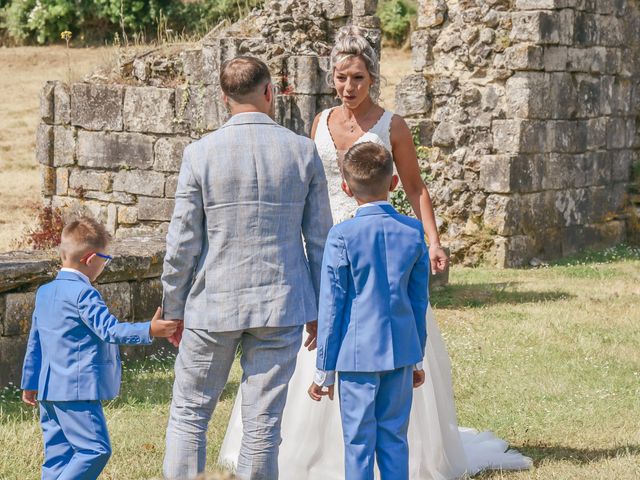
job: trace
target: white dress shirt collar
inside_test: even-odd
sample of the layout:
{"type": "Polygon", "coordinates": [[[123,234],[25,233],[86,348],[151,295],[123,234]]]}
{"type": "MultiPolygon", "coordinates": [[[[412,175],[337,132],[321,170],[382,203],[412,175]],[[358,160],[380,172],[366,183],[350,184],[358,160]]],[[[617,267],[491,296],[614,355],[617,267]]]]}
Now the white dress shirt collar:
{"type": "Polygon", "coordinates": [[[62,272],[68,272],[73,273],[77,275],[84,281],[88,284],[91,285],[91,281],[88,276],[87,276],[83,273],[75,269],[67,267],[63,267],[59,270],[62,272]]]}
{"type": "Polygon", "coordinates": [[[357,210],[359,210],[366,207],[378,205],[391,205],[390,202],[386,201],[376,201],[363,204],[359,206],[358,206],[357,210]]]}

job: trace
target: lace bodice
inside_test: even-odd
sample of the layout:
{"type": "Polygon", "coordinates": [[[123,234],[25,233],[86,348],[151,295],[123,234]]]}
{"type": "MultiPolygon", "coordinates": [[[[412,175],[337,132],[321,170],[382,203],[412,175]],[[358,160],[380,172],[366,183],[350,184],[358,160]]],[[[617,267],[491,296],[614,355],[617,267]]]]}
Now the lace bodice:
{"type": "MultiPolygon", "coordinates": [[[[357,206],[354,200],[346,195],[341,188],[342,177],[339,166],[339,161],[345,152],[338,152],[328,127],[328,117],[335,107],[322,111],[314,139],[318,151],[323,163],[327,178],[329,195],[334,223],[340,222],[351,217],[357,206]]],[[[353,143],[373,142],[383,146],[393,154],[390,136],[391,123],[393,118],[393,112],[385,110],[378,122],[353,143]]]]}

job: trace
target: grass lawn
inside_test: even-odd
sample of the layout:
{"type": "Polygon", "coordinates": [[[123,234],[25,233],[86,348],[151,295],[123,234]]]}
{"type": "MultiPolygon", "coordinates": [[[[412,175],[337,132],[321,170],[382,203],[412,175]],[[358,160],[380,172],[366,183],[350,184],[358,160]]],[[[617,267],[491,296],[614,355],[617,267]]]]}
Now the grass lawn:
{"type": "MultiPolygon", "coordinates": [[[[640,479],[640,249],[618,248],[538,269],[513,270],[453,268],[451,285],[431,295],[438,320],[452,358],[457,410],[461,425],[492,430],[535,460],[535,467],[529,472],[487,472],[476,477],[483,479],[553,479],[572,480],[595,479],[640,479]]],[[[172,359],[160,356],[144,363],[126,364],[121,397],[105,405],[114,449],[113,456],[101,479],[149,479],[160,475],[172,378],[172,359]]],[[[37,478],[42,453],[41,436],[34,411],[19,404],[17,391],[6,389],[0,401],[0,479],[37,478]]],[[[241,373],[236,364],[209,431],[209,464],[213,470],[241,373]]]]}

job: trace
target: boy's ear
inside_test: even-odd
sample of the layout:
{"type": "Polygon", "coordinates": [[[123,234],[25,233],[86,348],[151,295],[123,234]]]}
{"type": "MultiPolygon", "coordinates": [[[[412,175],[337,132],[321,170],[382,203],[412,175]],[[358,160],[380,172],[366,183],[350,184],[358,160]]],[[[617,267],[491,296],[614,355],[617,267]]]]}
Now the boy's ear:
{"type": "Polygon", "coordinates": [[[398,175],[394,174],[392,177],[389,189],[390,192],[394,191],[397,186],[399,182],[399,178],[398,175]]]}
{"type": "Polygon", "coordinates": [[[342,180],[342,182],[341,186],[343,191],[347,196],[352,197],[353,197],[353,193],[348,185],[345,180],[342,180]]]}

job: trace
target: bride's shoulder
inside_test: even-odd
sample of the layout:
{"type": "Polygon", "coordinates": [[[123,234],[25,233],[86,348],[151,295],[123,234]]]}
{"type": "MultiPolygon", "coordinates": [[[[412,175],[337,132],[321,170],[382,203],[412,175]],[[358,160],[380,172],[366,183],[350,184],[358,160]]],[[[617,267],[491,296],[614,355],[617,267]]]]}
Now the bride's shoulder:
{"type": "Polygon", "coordinates": [[[312,126],[311,133],[311,138],[315,138],[318,126],[319,126],[321,121],[327,116],[332,109],[333,108],[329,108],[322,111],[315,116],[312,126]]]}

